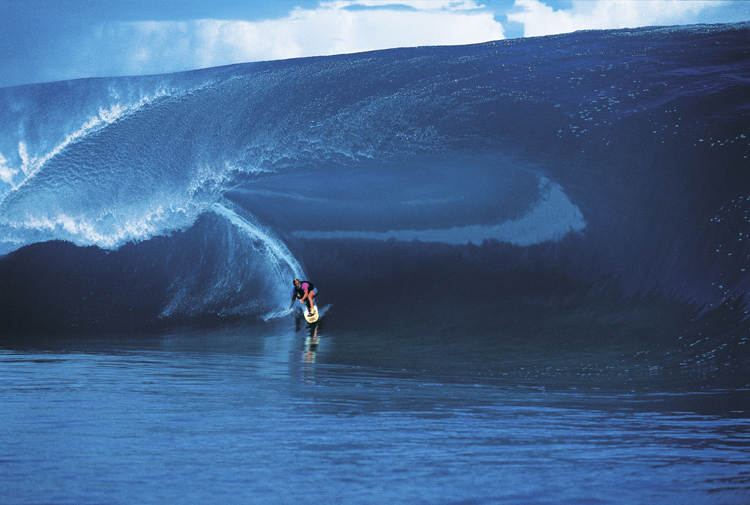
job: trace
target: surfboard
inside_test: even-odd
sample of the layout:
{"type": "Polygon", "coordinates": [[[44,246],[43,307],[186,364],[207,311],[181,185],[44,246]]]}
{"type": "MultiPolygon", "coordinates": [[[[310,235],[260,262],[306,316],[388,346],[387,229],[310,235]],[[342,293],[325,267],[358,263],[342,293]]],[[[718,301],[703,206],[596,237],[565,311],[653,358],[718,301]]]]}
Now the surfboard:
{"type": "Polygon", "coordinates": [[[318,319],[319,316],[317,303],[316,304],[312,315],[309,315],[308,310],[306,305],[302,307],[303,316],[308,323],[315,323],[318,319]]]}

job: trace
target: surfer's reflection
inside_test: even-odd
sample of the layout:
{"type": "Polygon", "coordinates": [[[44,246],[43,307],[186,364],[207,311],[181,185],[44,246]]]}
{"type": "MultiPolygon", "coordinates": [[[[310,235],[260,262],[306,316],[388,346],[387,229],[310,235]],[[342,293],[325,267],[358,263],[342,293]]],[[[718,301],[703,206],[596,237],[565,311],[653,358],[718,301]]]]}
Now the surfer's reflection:
{"type": "Polygon", "coordinates": [[[318,327],[318,323],[314,323],[309,326],[309,333],[304,342],[304,346],[301,352],[299,361],[303,364],[300,368],[302,384],[310,384],[315,382],[315,370],[316,356],[319,346],[318,327]]]}

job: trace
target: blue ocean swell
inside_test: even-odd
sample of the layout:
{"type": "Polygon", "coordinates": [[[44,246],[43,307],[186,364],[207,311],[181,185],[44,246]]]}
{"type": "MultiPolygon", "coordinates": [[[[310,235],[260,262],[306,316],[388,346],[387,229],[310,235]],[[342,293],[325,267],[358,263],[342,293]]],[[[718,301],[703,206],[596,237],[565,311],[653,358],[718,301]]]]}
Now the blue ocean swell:
{"type": "MultiPolygon", "coordinates": [[[[748,76],[746,25],[673,30],[657,29],[579,34],[463,47],[406,49],[356,55],[243,65],[156,77],[73,81],[0,90],[2,200],[0,218],[4,278],[16,279],[10,270],[30,257],[49,265],[59,246],[42,244],[59,240],[114,252],[100,256],[119,280],[140,261],[158,264],[172,247],[192,249],[183,261],[163,267],[148,314],[155,319],[212,314],[264,314],[279,304],[289,274],[322,260],[308,255],[313,248],[346,251],[354,244],[393,239],[407,252],[419,247],[413,240],[461,250],[462,265],[444,261],[431,275],[441,278],[475,263],[475,249],[492,250],[489,262],[509,265],[503,272],[529,272],[526,284],[540,283],[539,271],[570,280],[572,294],[601,284],[630,300],[653,294],[700,313],[729,303],[745,311],[747,247],[742,205],[750,191],[745,171],[748,149],[747,100],[742,92],[748,76]],[[241,236],[244,224],[266,232],[217,250],[207,223],[241,236]],[[268,251],[285,241],[290,246],[289,263],[268,251]],[[263,278],[256,291],[243,291],[243,276],[263,278]],[[238,222],[216,208],[230,208],[225,196],[237,203],[238,222]]],[[[81,269],[75,284],[107,283],[100,271],[81,269]]],[[[54,317],[49,325],[87,324],[88,316],[54,317]]],[[[90,297],[78,302],[106,321],[106,312],[90,297]]],[[[373,261],[379,268],[367,275],[390,277],[388,262],[373,261]]],[[[35,288],[26,287],[28,304],[15,303],[31,315],[35,288]]],[[[544,296],[566,296],[554,282],[544,296]]],[[[120,301],[133,306],[136,289],[121,296],[120,301]]],[[[71,311],[54,297],[62,315],[71,311]]],[[[325,277],[336,264],[317,269],[325,277]]],[[[342,278],[361,273],[355,265],[342,278]]],[[[74,265],[77,249],[66,249],[74,265]]]]}

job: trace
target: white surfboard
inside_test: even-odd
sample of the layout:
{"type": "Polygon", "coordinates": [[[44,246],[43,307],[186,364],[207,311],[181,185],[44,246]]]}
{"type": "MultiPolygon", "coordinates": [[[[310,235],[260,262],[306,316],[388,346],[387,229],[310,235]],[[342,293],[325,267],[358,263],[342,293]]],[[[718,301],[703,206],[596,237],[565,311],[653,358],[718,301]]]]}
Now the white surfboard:
{"type": "Polygon", "coordinates": [[[302,308],[303,315],[305,319],[308,323],[314,323],[318,320],[319,316],[318,307],[316,303],[312,315],[309,314],[306,304],[302,308]]]}

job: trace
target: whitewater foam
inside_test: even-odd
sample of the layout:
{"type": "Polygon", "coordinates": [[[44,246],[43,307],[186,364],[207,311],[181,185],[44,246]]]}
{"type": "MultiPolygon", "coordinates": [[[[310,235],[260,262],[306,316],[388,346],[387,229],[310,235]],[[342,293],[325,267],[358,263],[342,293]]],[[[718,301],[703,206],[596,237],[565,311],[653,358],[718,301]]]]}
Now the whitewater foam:
{"type": "Polygon", "coordinates": [[[22,165],[18,168],[10,167],[7,159],[0,152],[0,179],[9,185],[0,197],[0,205],[9,191],[15,191],[39,173],[45,165],[71,145],[100,130],[113,123],[119,119],[138,110],[156,98],[163,96],[165,92],[150,96],[145,96],[135,103],[124,105],[118,102],[107,108],[100,108],[97,114],[84,121],[78,129],[66,135],[61,142],[45,153],[37,155],[30,154],[27,142],[18,141],[18,155],[22,165]],[[15,176],[23,172],[23,178],[19,181],[14,181],[15,176]]]}
{"type": "Polygon", "coordinates": [[[468,244],[481,245],[484,241],[494,240],[524,247],[549,241],[559,242],[562,238],[571,233],[580,233],[586,228],[586,222],[580,209],[570,201],[560,185],[542,177],[539,184],[540,198],[525,215],[520,218],[493,225],[471,225],[441,229],[413,230],[390,230],[385,232],[336,230],[330,231],[299,230],[292,232],[293,236],[305,239],[363,239],[385,241],[393,239],[405,242],[413,241],[428,242],[436,242],[452,245],[461,245],[468,244]]]}

